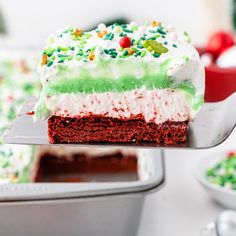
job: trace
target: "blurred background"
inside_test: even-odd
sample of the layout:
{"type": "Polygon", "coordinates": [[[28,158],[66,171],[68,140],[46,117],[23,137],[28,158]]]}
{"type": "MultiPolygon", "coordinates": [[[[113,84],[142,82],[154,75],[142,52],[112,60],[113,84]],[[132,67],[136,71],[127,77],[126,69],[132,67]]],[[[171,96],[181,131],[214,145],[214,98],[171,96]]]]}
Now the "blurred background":
{"type": "Polygon", "coordinates": [[[1,20],[4,20],[5,25],[9,38],[4,42],[7,44],[13,42],[17,45],[27,45],[40,46],[44,45],[45,40],[48,35],[67,25],[73,25],[85,28],[93,26],[99,23],[121,17],[125,18],[129,21],[136,21],[141,23],[145,21],[154,19],[175,25],[177,29],[182,31],[187,30],[193,37],[194,43],[199,44],[204,44],[210,34],[216,30],[220,29],[231,30],[233,27],[233,0],[179,0],[178,2],[171,0],[159,1],[161,0],[147,0],[143,2],[139,2],[134,0],[120,0],[80,1],[68,0],[64,1],[50,0],[33,1],[27,0],[16,1],[12,0],[1,0],[0,4],[1,14],[1,20]]]}

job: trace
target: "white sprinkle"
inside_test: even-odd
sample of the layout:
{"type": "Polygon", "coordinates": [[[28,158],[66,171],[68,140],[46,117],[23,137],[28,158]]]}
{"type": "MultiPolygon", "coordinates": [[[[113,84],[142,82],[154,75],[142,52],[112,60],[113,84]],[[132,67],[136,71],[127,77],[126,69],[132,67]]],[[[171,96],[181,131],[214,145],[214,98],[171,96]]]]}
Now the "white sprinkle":
{"type": "Polygon", "coordinates": [[[175,32],[170,32],[168,35],[168,37],[170,41],[174,41],[178,40],[178,34],[175,32]]]}
{"type": "Polygon", "coordinates": [[[141,26],[138,28],[137,35],[140,36],[142,36],[145,32],[146,34],[146,27],[145,26],[141,26]]]}
{"type": "Polygon", "coordinates": [[[106,29],[106,25],[104,23],[100,23],[97,28],[99,29],[97,30],[105,30],[106,29]]]}
{"type": "Polygon", "coordinates": [[[130,23],[130,28],[134,27],[132,26],[137,26],[138,25],[136,21],[135,23],[134,21],[130,23]]]}

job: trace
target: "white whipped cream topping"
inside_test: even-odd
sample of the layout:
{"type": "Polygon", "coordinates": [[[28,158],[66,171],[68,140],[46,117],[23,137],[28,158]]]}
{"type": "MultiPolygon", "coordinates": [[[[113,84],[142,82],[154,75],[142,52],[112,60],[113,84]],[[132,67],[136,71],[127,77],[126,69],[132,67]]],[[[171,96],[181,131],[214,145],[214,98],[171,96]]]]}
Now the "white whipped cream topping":
{"type": "Polygon", "coordinates": [[[45,100],[47,108],[51,111],[51,115],[74,117],[85,117],[91,114],[122,119],[128,119],[137,117],[141,115],[145,120],[147,122],[152,122],[159,124],[168,121],[184,121],[193,119],[197,111],[192,109],[191,103],[191,99],[188,93],[182,91],[177,89],[162,89],[148,90],[144,89],[142,90],[134,90],[121,93],[112,93],[110,92],[98,94],[64,94],[49,96],[45,100]]]}

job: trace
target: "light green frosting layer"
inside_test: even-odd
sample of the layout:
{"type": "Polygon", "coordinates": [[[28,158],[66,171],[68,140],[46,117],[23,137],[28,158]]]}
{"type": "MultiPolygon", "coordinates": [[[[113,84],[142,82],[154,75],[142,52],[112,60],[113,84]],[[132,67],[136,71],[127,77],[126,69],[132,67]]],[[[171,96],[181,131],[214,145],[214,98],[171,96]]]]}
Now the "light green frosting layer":
{"type": "Polygon", "coordinates": [[[52,95],[64,93],[83,93],[90,94],[94,93],[113,92],[121,93],[126,91],[130,91],[135,89],[139,89],[143,87],[148,90],[170,88],[180,88],[193,95],[195,94],[196,90],[194,86],[187,79],[178,83],[171,77],[166,74],[171,60],[167,60],[159,66],[153,63],[147,63],[137,62],[133,63],[122,60],[114,62],[101,59],[93,68],[87,68],[83,67],[75,68],[69,68],[65,66],[58,66],[56,74],[57,79],[50,80],[44,84],[44,93],[48,95],[52,95]],[[116,72],[117,70],[123,73],[118,75],[116,80],[116,72]],[[135,72],[140,73],[140,76],[134,76],[135,72]]]}

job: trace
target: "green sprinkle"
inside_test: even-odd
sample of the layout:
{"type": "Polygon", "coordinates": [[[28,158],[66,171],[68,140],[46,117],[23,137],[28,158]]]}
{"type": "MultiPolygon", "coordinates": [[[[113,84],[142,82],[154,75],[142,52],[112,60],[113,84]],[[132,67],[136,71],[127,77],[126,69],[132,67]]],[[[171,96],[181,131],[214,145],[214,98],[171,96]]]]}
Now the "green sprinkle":
{"type": "Polygon", "coordinates": [[[48,68],[49,67],[53,64],[53,61],[51,59],[47,64],[48,68]]]}
{"type": "Polygon", "coordinates": [[[47,53],[47,56],[50,57],[53,55],[53,52],[51,51],[47,53]]]}
{"type": "Polygon", "coordinates": [[[129,29],[124,28],[123,31],[127,33],[133,33],[133,31],[129,29]]]}
{"type": "Polygon", "coordinates": [[[177,48],[177,45],[176,44],[172,44],[172,47],[177,48]]]}
{"type": "Polygon", "coordinates": [[[136,57],[141,55],[141,52],[137,50],[134,55],[136,57]]]}
{"type": "Polygon", "coordinates": [[[187,43],[191,43],[191,38],[188,33],[189,32],[184,31],[183,35],[185,36],[185,39],[187,43]]]}
{"type": "Polygon", "coordinates": [[[158,32],[161,34],[166,34],[166,33],[163,29],[162,27],[159,27],[157,31],[158,32]]]}
{"type": "Polygon", "coordinates": [[[112,40],[114,38],[114,34],[110,32],[110,34],[109,32],[106,36],[105,34],[104,40],[112,40]]]}
{"type": "Polygon", "coordinates": [[[183,56],[183,59],[187,62],[190,60],[188,56],[183,56]]]}
{"type": "Polygon", "coordinates": [[[65,34],[69,32],[71,31],[68,29],[66,30],[65,31],[64,29],[63,34],[65,34]]]}
{"type": "Polygon", "coordinates": [[[107,54],[109,54],[109,50],[108,49],[104,49],[104,52],[107,54]]]}
{"type": "Polygon", "coordinates": [[[61,59],[57,62],[60,63],[64,63],[64,61],[65,60],[61,59]]]}
{"type": "Polygon", "coordinates": [[[169,43],[166,41],[165,40],[164,45],[167,45],[169,43]]]}
{"type": "Polygon", "coordinates": [[[189,36],[188,32],[186,31],[185,30],[183,34],[186,36],[189,36]]]}
{"type": "Polygon", "coordinates": [[[155,30],[149,30],[150,33],[157,33],[157,31],[155,30]]]}
{"type": "Polygon", "coordinates": [[[137,39],[133,44],[133,45],[137,45],[143,40],[141,38],[137,39]]]}
{"type": "Polygon", "coordinates": [[[121,24],[120,26],[123,28],[127,28],[127,24],[121,24]]]}
{"type": "Polygon", "coordinates": [[[81,50],[75,55],[81,56],[85,53],[81,50]]]}
{"type": "Polygon", "coordinates": [[[122,32],[118,35],[121,37],[127,36],[128,35],[122,32]]]}
{"type": "Polygon", "coordinates": [[[74,51],[75,47],[73,46],[69,48],[72,49],[70,50],[74,51]]]}
{"type": "Polygon", "coordinates": [[[157,37],[153,36],[149,38],[147,39],[149,40],[156,40],[156,38],[157,37]]]}
{"type": "Polygon", "coordinates": [[[142,51],[140,56],[143,57],[146,55],[146,51],[142,50],[144,51],[142,51]]]}
{"type": "Polygon", "coordinates": [[[65,47],[60,47],[59,45],[58,49],[61,51],[68,51],[69,48],[65,47]]]}
{"type": "Polygon", "coordinates": [[[93,35],[88,33],[86,34],[84,34],[86,39],[88,39],[93,35]]]}
{"type": "Polygon", "coordinates": [[[69,55],[61,54],[57,54],[58,57],[67,57],[69,55]]]}
{"type": "Polygon", "coordinates": [[[158,33],[158,34],[153,35],[157,38],[158,38],[162,35],[158,33]]]}
{"type": "Polygon", "coordinates": [[[155,52],[152,54],[155,58],[159,58],[161,54],[155,52]]]}
{"type": "Polygon", "coordinates": [[[155,52],[160,54],[168,52],[168,49],[165,47],[160,43],[156,41],[152,40],[145,40],[143,44],[143,45],[147,50],[151,52],[155,52]]]}
{"type": "Polygon", "coordinates": [[[140,43],[139,45],[138,43],[137,48],[142,49],[143,49],[143,47],[140,43]]]}
{"type": "Polygon", "coordinates": [[[93,46],[91,49],[91,51],[95,51],[96,47],[97,46],[93,46]]]}
{"type": "Polygon", "coordinates": [[[117,52],[110,53],[111,56],[115,56],[116,57],[118,55],[117,52]]]}
{"type": "Polygon", "coordinates": [[[129,54],[128,51],[129,50],[124,50],[123,55],[123,56],[127,56],[129,54]]]}
{"type": "Polygon", "coordinates": [[[133,26],[131,27],[132,31],[137,31],[138,30],[138,26],[133,26]]]}

